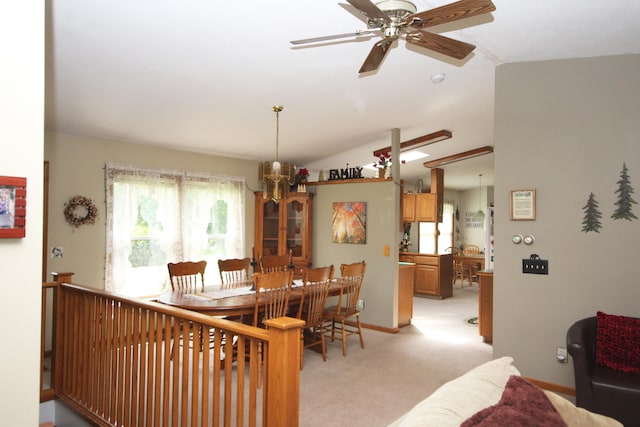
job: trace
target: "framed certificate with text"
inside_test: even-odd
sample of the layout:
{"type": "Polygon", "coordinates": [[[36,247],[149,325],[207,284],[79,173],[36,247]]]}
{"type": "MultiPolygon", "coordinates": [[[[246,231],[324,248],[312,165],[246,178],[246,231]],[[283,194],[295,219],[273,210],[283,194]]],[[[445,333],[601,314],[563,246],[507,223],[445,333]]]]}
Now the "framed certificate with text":
{"type": "Polygon", "coordinates": [[[510,198],[510,220],[536,220],[536,189],[524,189],[522,190],[512,190],[510,198]]]}

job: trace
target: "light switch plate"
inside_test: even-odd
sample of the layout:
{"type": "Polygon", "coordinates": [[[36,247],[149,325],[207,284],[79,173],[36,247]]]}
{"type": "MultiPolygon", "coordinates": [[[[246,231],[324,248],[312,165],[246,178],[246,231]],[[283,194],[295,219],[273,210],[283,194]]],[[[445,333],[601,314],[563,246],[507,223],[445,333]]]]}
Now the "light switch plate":
{"type": "Polygon", "coordinates": [[[548,260],[545,260],[537,258],[531,258],[527,259],[522,259],[522,274],[537,274],[548,275],[548,260]]]}

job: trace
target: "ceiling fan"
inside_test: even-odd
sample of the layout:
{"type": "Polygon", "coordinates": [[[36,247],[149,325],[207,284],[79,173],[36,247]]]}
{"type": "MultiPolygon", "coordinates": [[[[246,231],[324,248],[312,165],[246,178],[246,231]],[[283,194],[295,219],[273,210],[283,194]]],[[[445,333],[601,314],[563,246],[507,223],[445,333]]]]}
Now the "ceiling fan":
{"type": "Polygon", "coordinates": [[[417,13],[417,7],[409,0],[381,0],[373,2],[369,0],[346,0],[353,6],[362,12],[367,18],[368,29],[356,31],[352,33],[340,34],[290,41],[295,45],[318,42],[348,37],[366,36],[380,32],[383,39],[375,43],[360,69],[359,73],[373,71],[378,68],[393,42],[403,36],[407,42],[458,59],[463,59],[473,51],[474,45],[426,31],[425,28],[487,13],[496,9],[491,0],[462,0],[433,9],[417,13]]]}

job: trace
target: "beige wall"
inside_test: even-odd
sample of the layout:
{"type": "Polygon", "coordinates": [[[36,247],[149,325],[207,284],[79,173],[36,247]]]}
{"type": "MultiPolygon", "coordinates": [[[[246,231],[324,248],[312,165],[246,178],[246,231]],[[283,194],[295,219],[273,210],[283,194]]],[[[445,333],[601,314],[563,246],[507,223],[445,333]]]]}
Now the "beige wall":
{"type": "Polygon", "coordinates": [[[44,69],[44,2],[20,2],[4,2],[0,19],[0,49],[3,59],[0,82],[0,138],[2,149],[0,157],[0,176],[27,177],[27,200],[26,237],[18,239],[0,239],[0,263],[2,274],[0,288],[3,296],[0,300],[0,332],[3,342],[0,364],[0,400],[1,404],[0,423],[4,426],[36,426],[38,422],[40,355],[41,272],[40,263],[42,243],[43,175],[44,69]]]}
{"type": "Polygon", "coordinates": [[[49,235],[48,244],[49,248],[56,246],[64,248],[63,258],[49,259],[47,271],[70,271],[75,273],[74,282],[97,288],[104,288],[105,238],[105,194],[104,167],[106,162],[115,162],[144,167],[212,173],[224,175],[245,176],[247,185],[245,196],[246,223],[245,228],[246,255],[251,257],[251,248],[254,237],[254,217],[255,207],[253,190],[259,190],[256,162],[173,150],[129,143],[48,132],[45,136],[45,159],[50,161],[49,235]],[[66,223],[63,213],[65,201],[77,194],[91,198],[99,209],[99,216],[95,225],[84,225],[76,229],[66,223]]]}
{"type": "Polygon", "coordinates": [[[356,262],[364,260],[368,263],[361,294],[365,307],[360,321],[388,328],[397,327],[397,267],[400,230],[399,215],[399,186],[390,181],[368,183],[320,185],[315,187],[313,218],[313,266],[324,266],[333,264],[338,271],[340,264],[356,262]],[[333,243],[331,235],[331,221],[334,202],[346,202],[349,201],[367,201],[367,243],[362,245],[333,243]],[[384,245],[389,245],[390,255],[384,256],[384,245]]]}
{"type": "MultiPolygon", "coordinates": [[[[494,357],[510,355],[524,375],[573,387],[572,362],[562,365],[555,360],[556,346],[565,346],[566,329],[576,320],[593,315],[598,310],[624,315],[639,316],[640,291],[637,240],[640,235],[640,221],[612,220],[617,183],[623,162],[627,165],[636,194],[635,200],[640,201],[640,65],[640,55],[507,64],[498,67],[496,74],[495,171],[495,241],[496,251],[494,305],[494,357]],[[533,221],[509,221],[509,190],[531,188],[537,190],[537,219],[533,221]],[[584,206],[591,191],[595,194],[602,214],[600,233],[581,233],[584,206]],[[549,276],[525,275],[521,274],[521,260],[533,253],[549,260],[549,276]],[[535,235],[536,240],[533,246],[511,244],[511,237],[514,233],[535,235]]],[[[635,214],[640,217],[640,205],[634,205],[635,214]]]]}

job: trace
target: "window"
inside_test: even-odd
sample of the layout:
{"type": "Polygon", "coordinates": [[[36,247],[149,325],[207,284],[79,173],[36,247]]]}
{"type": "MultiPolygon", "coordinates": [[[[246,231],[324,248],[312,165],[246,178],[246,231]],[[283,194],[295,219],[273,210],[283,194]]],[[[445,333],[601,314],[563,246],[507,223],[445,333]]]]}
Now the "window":
{"type": "MultiPolygon", "coordinates": [[[[454,220],[453,207],[453,203],[445,202],[444,205],[443,221],[438,226],[439,236],[437,236],[438,249],[437,253],[445,253],[445,250],[453,245],[453,224],[454,220]]],[[[435,223],[420,222],[419,225],[419,250],[423,253],[436,253],[436,246],[435,242],[436,236],[436,230],[435,223]]]]}
{"type": "Polygon", "coordinates": [[[122,165],[106,164],[107,211],[107,235],[105,289],[133,296],[145,296],[157,294],[169,288],[167,262],[207,260],[205,283],[214,284],[219,282],[217,260],[221,258],[244,258],[244,178],[185,173],[177,171],[142,169],[122,165]]]}

